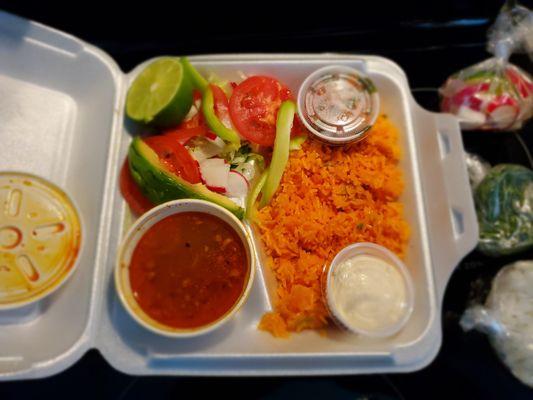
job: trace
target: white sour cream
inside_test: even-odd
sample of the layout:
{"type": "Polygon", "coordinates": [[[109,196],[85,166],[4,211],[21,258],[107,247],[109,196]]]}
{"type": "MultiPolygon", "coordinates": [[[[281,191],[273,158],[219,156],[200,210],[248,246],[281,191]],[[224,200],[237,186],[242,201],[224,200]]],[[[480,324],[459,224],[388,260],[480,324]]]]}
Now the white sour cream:
{"type": "Polygon", "coordinates": [[[386,331],[398,325],[409,311],[407,286],[401,272],[395,266],[380,258],[368,255],[357,255],[341,262],[331,272],[328,298],[328,302],[333,302],[334,312],[343,324],[355,331],[373,333],[378,333],[386,331]]]}

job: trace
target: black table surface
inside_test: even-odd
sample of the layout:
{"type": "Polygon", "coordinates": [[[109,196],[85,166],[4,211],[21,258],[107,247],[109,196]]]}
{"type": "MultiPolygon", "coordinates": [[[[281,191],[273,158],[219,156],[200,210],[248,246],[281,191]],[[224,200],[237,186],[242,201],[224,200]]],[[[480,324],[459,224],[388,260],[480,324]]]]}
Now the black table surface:
{"type": "MultiPolygon", "coordinates": [[[[73,34],[105,50],[127,71],[148,58],[164,54],[196,54],[266,52],[335,52],[382,55],[395,61],[405,70],[416,100],[427,109],[437,110],[437,89],[450,73],[489,57],[485,50],[486,32],[501,5],[500,1],[454,0],[446,2],[404,2],[392,7],[383,0],[369,4],[329,5],[327,12],[310,5],[249,3],[187,4],[151,1],[140,5],[124,4],[116,10],[108,3],[71,3],[59,6],[46,2],[22,1],[18,2],[0,1],[0,8],[73,34]]],[[[497,358],[486,337],[478,332],[464,333],[457,323],[468,304],[485,300],[491,280],[502,266],[519,259],[533,259],[533,252],[505,258],[486,258],[475,250],[461,262],[448,284],[443,305],[443,345],[435,361],[425,369],[414,373],[361,376],[290,378],[188,378],[132,377],[113,370],[96,351],[90,351],[74,366],[53,377],[32,381],[0,383],[0,399],[49,398],[65,397],[103,399],[176,398],[188,393],[201,396],[226,393],[235,398],[284,398],[419,399],[453,398],[484,399],[532,399],[533,392],[514,378],[497,358]]],[[[480,155],[491,163],[512,162],[532,167],[526,151],[533,148],[533,125],[531,121],[517,133],[463,133],[465,149],[480,155]]],[[[531,61],[525,55],[514,55],[511,60],[529,71],[533,70],[531,61]]],[[[526,6],[532,7],[532,1],[525,1],[526,6]]]]}

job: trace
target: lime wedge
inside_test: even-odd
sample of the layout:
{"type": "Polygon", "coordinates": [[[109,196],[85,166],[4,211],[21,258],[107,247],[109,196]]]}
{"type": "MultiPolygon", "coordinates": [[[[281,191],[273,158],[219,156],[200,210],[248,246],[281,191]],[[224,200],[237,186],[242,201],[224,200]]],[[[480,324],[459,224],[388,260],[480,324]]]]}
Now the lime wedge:
{"type": "Polygon", "coordinates": [[[126,114],[134,121],[161,126],[177,125],[186,116],[190,109],[193,101],[192,95],[193,87],[191,79],[188,74],[185,74],[179,58],[169,57],[164,57],[158,59],[150,64],[135,78],[128,91],[126,103],[126,114]]]}

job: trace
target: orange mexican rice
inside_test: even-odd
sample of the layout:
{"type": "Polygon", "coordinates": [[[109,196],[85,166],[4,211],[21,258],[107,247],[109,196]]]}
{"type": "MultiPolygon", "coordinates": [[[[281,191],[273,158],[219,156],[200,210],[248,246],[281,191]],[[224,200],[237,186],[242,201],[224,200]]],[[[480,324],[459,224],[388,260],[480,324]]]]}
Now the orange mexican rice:
{"type": "Polygon", "coordinates": [[[278,300],[274,311],[263,316],[258,328],[271,332],[276,337],[285,337],[292,331],[324,328],[328,323],[328,313],[322,301],[320,280],[323,268],[344,246],[356,242],[373,242],[383,245],[402,257],[405,253],[409,235],[409,227],[404,218],[402,205],[398,199],[403,189],[402,173],[398,165],[400,154],[398,143],[398,130],[385,116],[381,116],[365,141],[350,146],[330,147],[309,139],[300,150],[292,152],[279,189],[269,205],[260,210],[256,219],[270,266],[273,270],[278,283],[278,300]]]}

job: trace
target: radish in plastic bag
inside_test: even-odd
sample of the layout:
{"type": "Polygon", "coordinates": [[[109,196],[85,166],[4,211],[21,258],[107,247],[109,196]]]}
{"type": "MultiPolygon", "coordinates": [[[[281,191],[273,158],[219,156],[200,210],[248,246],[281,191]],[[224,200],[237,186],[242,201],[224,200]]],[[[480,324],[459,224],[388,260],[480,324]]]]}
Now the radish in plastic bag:
{"type": "Polygon", "coordinates": [[[493,281],[490,293],[484,305],[477,305],[467,309],[461,319],[460,324],[465,331],[476,329],[487,334],[492,345],[500,358],[517,378],[527,385],[533,388],[533,260],[515,262],[503,268],[496,276],[493,281]]]}
{"type": "Polygon", "coordinates": [[[504,7],[489,34],[488,48],[496,56],[466,68],[450,76],[439,90],[441,97],[441,110],[456,115],[460,120],[462,129],[497,130],[512,130],[520,128],[525,121],[533,116],[533,78],[526,72],[507,61],[513,52],[521,50],[531,51],[530,42],[533,35],[533,12],[521,6],[515,6],[511,8],[504,7]]]}
{"type": "Polygon", "coordinates": [[[441,111],[455,114],[460,120],[462,129],[499,130],[509,130],[516,129],[522,126],[523,122],[531,117],[533,113],[533,82],[531,76],[524,71],[509,63],[503,63],[500,59],[492,58],[483,62],[467,68],[451,76],[440,90],[442,98],[441,105],[441,111]]]}

